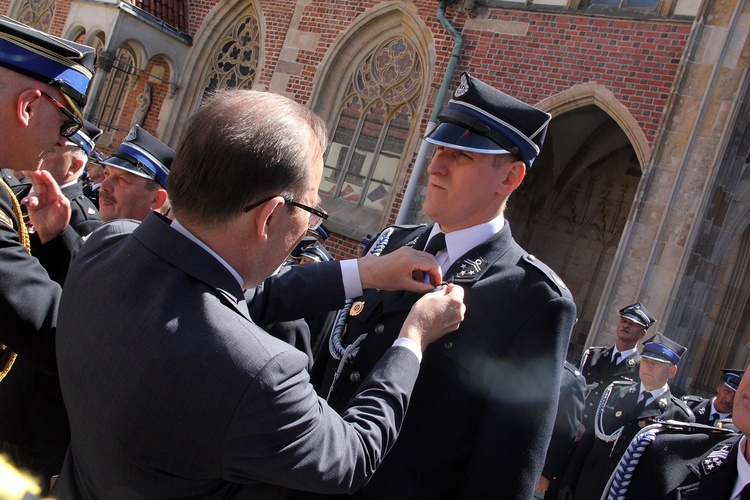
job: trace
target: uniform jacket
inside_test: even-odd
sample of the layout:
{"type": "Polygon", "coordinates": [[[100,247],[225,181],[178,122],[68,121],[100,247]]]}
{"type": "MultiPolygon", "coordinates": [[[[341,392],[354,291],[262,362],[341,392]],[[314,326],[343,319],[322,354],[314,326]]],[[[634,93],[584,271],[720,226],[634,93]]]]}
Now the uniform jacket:
{"type": "Polygon", "coordinates": [[[64,276],[76,252],[81,247],[81,239],[69,225],[62,234],[43,245],[36,245],[32,257],[21,243],[18,231],[19,222],[13,211],[11,197],[4,187],[0,187],[0,290],[0,314],[2,321],[0,332],[0,343],[6,345],[33,366],[52,374],[56,374],[55,345],[55,331],[61,286],[49,276],[64,276]]]}
{"type": "Polygon", "coordinates": [[[70,224],[81,237],[87,236],[95,229],[103,224],[99,216],[98,209],[91,200],[84,195],[82,180],[68,186],[61,188],[62,193],[70,200],[71,206],[71,215],[70,224]]]}
{"type": "Polygon", "coordinates": [[[633,438],[642,428],[656,420],[673,420],[685,422],[693,422],[695,417],[685,403],[673,396],[669,390],[643,408],[641,412],[636,415],[635,410],[640,388],[640,382],[629,381],[612,383],[605,391],[602,397],[602,410],[597,415],[596,419],[604,433],[611,434],[622,427],[620,437],[611,443],[596,436],[595,430],[596,424],[586,429],[584,436],[576,448],[563,483],[575,486],[575,500],[599,500],[606,486],[608,479],[633,438]]]}
{"type": "MultiPolygon", "coordinates": [[[[63,498],[157,498],[172,497],[213,498],[270,498],[278,492],[274,484],[325,493],[350,492],[363,484],[397,437],[419,368],[417,358],[406,348],[389,349],[342,418],[320,400],[309,383],[306,355],[261,330],[250,318],[242,289],[227,269],[197,245],[169,227],[169,220],[153,212],[139,226],[128,220],[111,221],[94,232],[84,246],[68,276],[60,306],[58,352],[61,385],[71,423],[71,445],[53,494],[63,498]],[[97,289],[98,307],[88,315],[80,314],[86,290],[97,289]]],[[[330,288],[340,287],[340,274],[319,285],[330,288]]]]}
{"type": "MultiPolygon", "coordinates": [[[[422,366],[400,439],[368,485],[355,495],[359,498],[455,499],[460,498],[530,498],[541,471],[557,408],[560,376],[569,337],[575,318],[575,306],[568,290],[557,276],[516,244],[507,223],[501,231],[457,260],[443,277],[465,287],[466,316],[459,329],[427,347],[422,366]]],[[[353,363],[345,366],[330,398],[331,405],[341,412],[378,359],[396,337],[406,316],[419,294],[371,290],[353,303],[343,344],[350,344],[363,333],[368,333],[353,363]]],[[[400,229],[392,235],[384,254],[406,245],[424,248],[430,227],[400,229]]],[[[323,348],[324,359],[315,361],[314,378],[324,372],[317,387],[325,398],[338,363],[323,348]]]]}
{"type": "Polygon", "coordinates": [[[542,475],[551,480],[562,474],[565,470],[583,414],[586,381],[582,374],[570,363],[565,361],[560,387],[560,395],[554,427],[543,470],[542,475]]]}
{"type": "Polygon", "coordinates": [[[657,431],[654,441],[648,445],[635,466],[630,483],[619,498],[638,500],[682,500],[729,499],[737,477],[737,456],[741,434],[720,430],[716,428],[696,424],[680,426],[664,424],[652,427],[657,431]]]}
{"type": "MultiPolygon", "coordinates": [[[[695,422],[704,425],[710,425],[711,414],[713,398],[703,398],[699,396],[690,395],[686,396],[683,396],[682,400],[691,408],[696,418],[695,422]]],[[[730,413],[726,418],[731,418],[732,414],[730,413]]]]}
{"type": "Polygon", "coordinates": [[[589,347],[582,357],[580,369],[588,384],[597,384],[587,394],[582,423],[586,427],[591,426],[603,391],[610,383],[616,380],[628,380],[640,381],[639,368],[641,356],[637,351],[621,361],[613,368],[610,363],[614,351],[613,346],[607,347],[589,347]]]}

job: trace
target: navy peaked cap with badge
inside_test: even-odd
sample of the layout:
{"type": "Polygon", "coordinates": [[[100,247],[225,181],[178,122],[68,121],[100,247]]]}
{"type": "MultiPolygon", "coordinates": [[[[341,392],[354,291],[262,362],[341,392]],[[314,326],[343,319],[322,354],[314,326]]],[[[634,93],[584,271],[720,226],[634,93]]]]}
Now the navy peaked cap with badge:
{"type": "Polygon", "coordinates": [[[721,370],[722,374],[723,372],[722,381],[725,385],[731,389],[736,392],[738,388],[740,382],[746,370],[734,369],[728,369],[722,368],[721,370]]]}
{"type": "Polygon", "coordinates": [[[643,343],[643,352],[640,356],[662,362],[666,362],[674,364],[678,364],[681,358],[687,350],[687,348],[659,333],[658,333],[643,343]]]}
{"type": "Polygon", "coordinates": [[[543,111],[514,98],[463,72],[460,78],[460,84],[454,92],[453,97],[438,115],[439,125],[425,137],[426,141],[438,145],[474,152],[490,154],[514,154],[530,167],[539,153],[545,138],[551,115],[543,111]]]}
{"type": "Polygon", "coordinates": [[[329,252],[323,247],[318,243],[316,242],[312,244],[307,246],[302,249],[301,257],[307,257],[318,262],[327,262],[333,260],[333,258],[329,252]]]}
{"type": "Polygon", "coordinates": [[[620,316],[628,319],[642,326],[647,329],[657,321],[646,308],[640,302],[636,302],[621,309],[619,311],[620,316]]]}
{"type": "Polygon", "coordinates": [[[96,53],[94,48],[63,39],[37,30],[4,16],[0,16],[0,65],[60,89],[81,119],[83,119],[82,110],[86,103],[88,87],[93,76],[96,53]]]}
{"type": "Polygon", "coordinates": [[[80,148],[85,152],[87,156],[90,156],[96,145],[97,138],[102,134],[102,130],[92,123],[84,119],[84,125],[80,130],[67,139],[67,141],[80,148]]]}
{"type": "Polygon", "coordinates": [[[111,157],[104,161],[104,165],[115,167],[132,173],[139,176],[153,180],[165,187],[170,168],[176,152],[138,125],[134,125],[118,149],[113,152],[111,157]]]}

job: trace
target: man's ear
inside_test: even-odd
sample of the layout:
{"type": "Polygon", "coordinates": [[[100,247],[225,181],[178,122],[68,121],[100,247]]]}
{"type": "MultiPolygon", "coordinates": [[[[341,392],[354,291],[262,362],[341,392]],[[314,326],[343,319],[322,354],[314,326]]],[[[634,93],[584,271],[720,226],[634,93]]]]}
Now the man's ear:
{"type": "Polygon", "coordinates": [[[37,111],[37,107],[41,101],[41,92],[36,89],[26,89],[18,96],[17,103],[17,117],[20,123],[24,126],[28,126],[30,122],[32,115],[37,111]]]}
{"type": "Polygon", "coordinates": [[[151,210],[159,211],[164,205],[168,199],[168,195],[166,190],[160,187],[155,190],[155,194],[151,206],[151,210]]]}
{"type": "Polygon", "coordinates": [[[678,366],[677,365],[673,365],[670,370],[669,375],[669,377],[670,379],[675,376],[678,370],[678,366]]]}
{"type": "Polygon", "coordinates": [[[524,162],[520,160],[516,160],[508,163],[500,167],[505,173],[497,192],[503,195],[509,195],[518,188],[525,176],[526,172],[526,166],[524,162]]]}
{"type": "Polygon", "coordinates": [[[253,211],[255,218],[256,227],[255,230],[258,238],[265,239],[268,237],[268,229],[275,223],[275,219],[273,216],[276,210],[282,210],[285,203],[284,198],[280,196],[277,196],[261,205],[253,211]]]}

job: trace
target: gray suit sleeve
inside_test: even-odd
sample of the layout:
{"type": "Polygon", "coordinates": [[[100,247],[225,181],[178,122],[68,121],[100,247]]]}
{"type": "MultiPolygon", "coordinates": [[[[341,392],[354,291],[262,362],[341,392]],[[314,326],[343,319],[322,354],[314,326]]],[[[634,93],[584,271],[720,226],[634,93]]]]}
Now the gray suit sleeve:
{"type": "Polygon", "coordinates": [[[318,397],[310,383],[306,368],[306,359],[293,351],[283,351],[269,362],[248,389],[226,434],[222,465],[224,479],[241,483],[257,480],[296,489],[329,494],[353,492],[368,482],[373,473],[395,441],[404,418],[410,395],[419,371],[419,363],[413,353],[401,346],[388,349],[362,386],[362,390],[353,398],[349,407],[340,416],[318,397]]]}

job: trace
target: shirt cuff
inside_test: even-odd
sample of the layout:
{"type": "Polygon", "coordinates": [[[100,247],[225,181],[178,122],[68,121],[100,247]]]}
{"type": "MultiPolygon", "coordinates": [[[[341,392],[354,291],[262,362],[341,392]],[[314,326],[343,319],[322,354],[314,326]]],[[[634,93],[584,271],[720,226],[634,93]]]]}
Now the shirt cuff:
{"type": "Polygon", "coordinates": [[[408,349],[414,353],[421,364],[422,358],[422,352],[420,347],[412,340],[408,338],[402,337],[398,337],[391,346],[398,347],[404,347],[408,349]]]}
{"type": "Polygon", "coordinates": [[[359,273],[357,259],[339,260],[345,295],[346,299],[350,299],[361,296],[363,292],[361,281],[359,273]]]}

